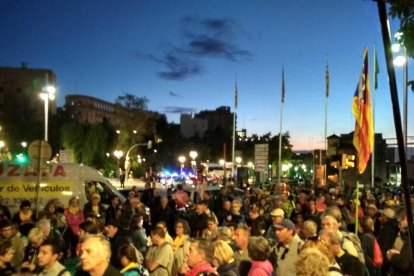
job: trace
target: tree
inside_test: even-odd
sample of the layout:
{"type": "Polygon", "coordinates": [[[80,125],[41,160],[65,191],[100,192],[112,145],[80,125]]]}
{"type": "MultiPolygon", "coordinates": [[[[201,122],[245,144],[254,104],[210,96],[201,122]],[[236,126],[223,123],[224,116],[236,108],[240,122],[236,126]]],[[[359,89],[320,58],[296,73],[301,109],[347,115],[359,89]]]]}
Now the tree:
{"type": "Polygon", "coordinates": [[[398,17],[400,21],[400,27],[399,32],[403,33],[402,42],[406,49],[408,56],[414,58],[414,0],[388,0],[391,5],[390,10],[390,14],[393,18],[398,17]]]}

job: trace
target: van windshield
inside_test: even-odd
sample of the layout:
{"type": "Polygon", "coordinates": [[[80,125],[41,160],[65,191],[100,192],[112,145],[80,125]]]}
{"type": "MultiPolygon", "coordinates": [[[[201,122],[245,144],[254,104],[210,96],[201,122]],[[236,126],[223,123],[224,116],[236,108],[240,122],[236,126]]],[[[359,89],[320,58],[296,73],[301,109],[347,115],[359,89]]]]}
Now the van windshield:
{"type": "Polygon", "coordinates": [[[91,180],[86,180],[84,184],[85,189],[85,193],[88,200],[89,201],[91,200],[91,196],[94,192],[99,194],[101,199],[100,201],[101,203],[106,205],[110,205],[111,197],[116,194],[105,184],[107,183],[91,180]]]}

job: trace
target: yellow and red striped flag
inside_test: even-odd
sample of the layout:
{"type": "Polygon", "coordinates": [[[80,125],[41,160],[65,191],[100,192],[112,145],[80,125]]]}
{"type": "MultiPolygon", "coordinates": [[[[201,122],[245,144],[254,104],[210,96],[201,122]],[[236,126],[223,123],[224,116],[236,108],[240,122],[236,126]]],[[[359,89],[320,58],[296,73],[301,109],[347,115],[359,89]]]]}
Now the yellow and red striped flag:
{"type": "Polygon", "coordinates": [[[363,65],[357,88],[354,95],[352,107],[352,111],[355,118],[356,118],[354,135],[353,140],[354,147],[356,148],[358,157],[358,170],[361,175],[364,172],[367,166],[373,148],[374,138],[374,133],[371,102],[370,93],[370,87],[368,67],[368,51],[365,47],[364,52],[363,65]]]}

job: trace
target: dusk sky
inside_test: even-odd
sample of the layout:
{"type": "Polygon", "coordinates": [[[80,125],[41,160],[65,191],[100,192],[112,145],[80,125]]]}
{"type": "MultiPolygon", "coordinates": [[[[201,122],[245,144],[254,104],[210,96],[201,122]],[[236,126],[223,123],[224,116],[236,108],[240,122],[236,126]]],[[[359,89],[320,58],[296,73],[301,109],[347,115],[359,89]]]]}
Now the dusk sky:
{"type": "MultiPolygon", "coordinates": [[[[31,68],[47,68],[56,72],[58,88],[58,106],[63,106],[66,95],[73,94],[87,95],[112,102],[125,92],[149,99],[148,109],[166,114],[169,122],[179,123],[180,113],[194,113],[203,110],[213,110],[220,106],[229,106],[233,109],[235,76],[238,81],[238,129],[246,128],[248,134],[278,133],[280,117],[281,72],[284,67],[286,93],[283,108],[283,131],[289,131],[294,150],[322,148],[324,143],[325,67],[329,62],[330,92],[328,103],[328,135],[353,132],[355,122],[351,110],[352,100],[361,69],[364,46],[369,49],[370,74],[372,70],[373,44],[377,45],[380,72],[378,89],[375,93],[376,131],[386,138],[395,137],[393,118],[377,4],[370,0],[220,0],[139,0],[109,1],[1,0],[0,5],[0,67],[19,67],[22,62],[29,64],[31,68]]],[[[402,69],[396,67],[397,82],[401,101],[402,69]]],[[[414,95],[409,91],[409,118],[413,118],[414,95]]],[[[399,21],[390,23],[392,35],[398,30],[399,21]]],[[[409,79],[413,79],[414,65],[412,60],[409,64],[409,79]]],[[[409,121],[409,135],[413,135],[414,123],[409,121]]]]}

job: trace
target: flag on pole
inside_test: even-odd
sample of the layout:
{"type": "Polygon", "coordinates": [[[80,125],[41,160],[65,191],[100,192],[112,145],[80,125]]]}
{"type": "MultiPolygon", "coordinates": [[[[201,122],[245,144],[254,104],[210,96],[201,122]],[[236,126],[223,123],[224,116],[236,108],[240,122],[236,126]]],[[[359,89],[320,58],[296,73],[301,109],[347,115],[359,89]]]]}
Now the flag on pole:
{"type": "Polygon", "coordinates": [[[376,45],[374,43],[374,64],[373,68],[374,78],[374,85],[375,91],[378,87],[378,74],[379,72],[378,61],[376,49],[376,45]]]}
{"type": "Polygon", "coordinates": [[[365,170],[372,151],[374,140],[373,120],[372,116],[370,92],[370,88],[368,66],[368,51],[365,47],[364,52],[363,65],[357,88],[354,95],[352,109],[353,114],[356,119],[353,141],[354,147],[356,148],[358,157],[358,170],[361,175],[365,170]]]}
{"type": "Polygon", "coordinates": [[[328,62],[326,65],[326,72],[325,76],[326,86],[326,97],[329,97],[329,73],[328,62]]]}
{"type": "Polygon", "coordinates": [[[284,69],[282,69],[282,85],[281,98],[281,102],[284,103],[285,94],[285,90],[284,77],[284,69]]]}
{"type": "Polygon", "coordinates": [[[237,82],[237,77],[235,81],[235,85],[234,100],[234,105],[235,109],[237,109],[238,103],[238,97],[237,82]]]}

